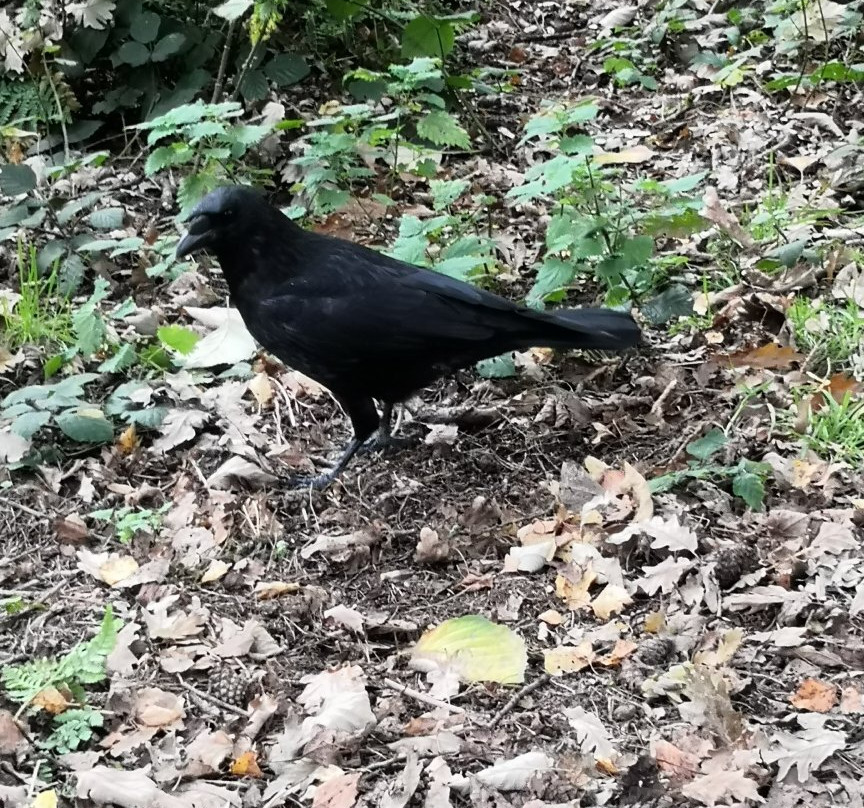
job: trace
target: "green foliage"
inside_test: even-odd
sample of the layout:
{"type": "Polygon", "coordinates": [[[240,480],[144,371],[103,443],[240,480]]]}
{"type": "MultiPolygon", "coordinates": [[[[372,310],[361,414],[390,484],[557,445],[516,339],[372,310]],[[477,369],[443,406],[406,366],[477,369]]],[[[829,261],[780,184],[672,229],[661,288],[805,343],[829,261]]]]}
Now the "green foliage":
{"type": "Polygon", "coordinates": [[[77,644],[63,657],[37,659],[17,665],[7,665],[0,672],[0,681],[10,701],[27,705],[42,691],[51,688],[70,693],[79,704],[77,708],[68,710],[53,717],[53,731],[43,742],[44,747],[62,753],[73,750],[91,738],[93,728],[103,726],[100,712],[86,706],[86,687],[103,681],[106,677],[106,659],[114,648],[122,622],[114,617],[110,604],[106,609],[98,634],[87,641],[77,644]]]}
{"type": "Polygon", "coordinates": [[[686,450],[689,457],[686,469],[665,474],[650,480],[649,485],[653,494],[669,490],[692,480],[711,480],[715,482],[731,482],[733,494],[743,500],[748,507],[754,510],[761,510],[764,504],[765,482],[771,471],[770,465],[743,459],[733,466],[725,466],[712,461],[713,457],[727,445],[728,439],[725,433],[719,429],[713,429],[701,438],[687,445],[686,450]]]}
{"type": "Polygon", "coordinates": [[[856,302],[851,300],[844,306],[827,303],[820,299],[812,300],[799,294],[786,312],[798,350],[811,355],[810,365],[821,371],[829,368],[844,369],[860,361],[864,353],[864,317],[856,302]]]}
{"type": "Polygon", "coordinates": [[[803,438],[804,445],[823,458],[848,463],[854,468],[859,469],[864,467],[864,402],[846,393],[839,403],[830,393],[822,394],[823,406],[812,413],[803,438]]]}
{"type": "Polygon", "coordinates": [[[73,332],[71,308],[68,298],[58,292],[58,270],[56,264],[44,277],[39,268],[36,249],[32,244],[25,250],[24,243],[18,242],[18,299],[11,305],[8,298],[0,298],[0,314],[3,324],[3,341],[11,350],[29,344],[49,348],[65,348],[73,341],[73,332]]]}
{"type": "Polygon", "coordinates": [[[617,169],[593,157],[593,139],[573,131],[574,127],[595,117],[597,110],[590,102],[572,106],[551,106],[540,111],[525,126],[523,142],[536,139],[541,148],[555,156],[535,164],[526,172],[524,183],[508,191],[508,198],[518,205],[541,198],[554,208],[545,235],[546,252],[527,300],[530,305],[542,306],[544,302],[563,300],[569,287],[579,275],[592,275],[607,286],[606,303],[613,306],[654,294],[652,321],[659,324],[682,314],[680,291],[666,291],[664,298],[655,294],[668,284],[670,272],[678,266],[679,260],[655,259],[655,237],[683,236],[705,226],[698,212],[702,202],[691,193],[703,180],[705,173],[667,182],[645,179],[629,182],[619,182],[617,169]]]}
{"type": "Polygon", "coordinates": [[[242,106],[237,102],[210,104],[199,101],[177,107],[152,120],[136,126],[148,132],[147,142],[149,146],[161,144],[152,150],[145,164],[145,174],[151,176],[167,168],[182,166],[193,169],[181,181],[178,192],[181,215],[188,213],[201,197],[221,184],[228,182],[247,182],[263,176],[264,172],[256,171],[242,163],[242,159],[251,147],[259,142],[271,132],[271,128],[264,125],[251,125],[234,122],[242,113],[242,106]]]}
{"type": "Polygon", "coordinates": [[[39,80],[26,76],[19,78],[13,78],[8,75],[0,75],[0,128],[9,127],[31,128],[41,124],[58,120],[61,111],[66,121],[69,117],[69,109],[58,110],[49,80],[46,76],[39,80]]]}
{"type": "Polygon", "coordinates": [[[89,516],[94,519],[112,524],[117,538],[120,542],[125,544],[130,542],[139,531],[146,531],[155,534],[161,526],[165,513],[171,508],[171,503],[167,503],[157,510],[129,507],[102,509],[91,512],[89,516]]]}
{"type": "MultiPolygon", "coordinates": [[[[291,161],[302,174],[291,190],[302,194],[301,204],[315,213],[327,213],[347,203],[350,198],[349,188],[361,181],[365,183],[376,174],[370,165],[381,161],[389,166],[391,183],[399,172],[409,171],[427,178],[430,162],[425,160],[442,147],[470,148],[470,137],[455,116],[445,108],[446,79],[440,60],[428,57],[414,58],[408,65],[391,65],[386,73],[362,69],[349,72],[344,78],[349,91],[364,102],[345,106],[332,102],[324,107],[324,116],[307,123],[312,132],[302,140],[304,153],[291,161]]],[[[294,127],[294,122],[285,122],[280,128],[294,127]]]]}

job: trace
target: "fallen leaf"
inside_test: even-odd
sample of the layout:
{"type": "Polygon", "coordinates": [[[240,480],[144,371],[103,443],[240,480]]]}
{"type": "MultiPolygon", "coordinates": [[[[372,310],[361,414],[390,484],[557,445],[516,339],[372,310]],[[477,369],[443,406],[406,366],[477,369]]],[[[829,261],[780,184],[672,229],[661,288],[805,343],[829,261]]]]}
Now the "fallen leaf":
{"type": "Polygon", "coordinates": [[[806,679],[801,684],[796,692],[789,698],[792,705],[799,709],[822,713],[830,711],[837,702],[837,688],[832,684],[812,679],[806,679]]]}
{"type": "Polygon", "coordinates": [[[286,595],[293,595],[298,593],[302,590],[302,586],[298,583],[294,582],[270,581],[261,581],[256,584],[254,590],[256,598],[261,601],[276,599],[286,595]]]}
{"type": "Polygon", "coordinates": [[[607,620],[614,614],[618,614],[628,605],[632,603],[632,599],[627,591],[623,587],[611,584],[607,584],[597,597],[590,604],[592,609],[597,617],[602,620],[607,620]]]}
{"type": "Polygon", "coordinates": [[[765,369],[788,369],[792,363],[802,363],[806,357],[789,346],[784,346],[771,342],[759,347],[726,355],[725,357],[732,367],[749,367],[765,369]]]}
{"type": "Polygon", "coordinates": [[[520,791],[526,789],[536,776],[552,771],[554,760],[541,751],[535,751],[523,754],[509,760],[498,761],[490,767],[479,771],[474,776],[483,784],[501,791],[520,791]]]}
{"type": "Polygon", "coordinates": [[[221,579],[230,569],[230,565],[220,560],[216,559],[211,562],[201,578],[201,583],[209,583],[221,579]]]}
{"type": "Polygon", "coordinates": [[[603,657],[598,658],[597,662],[602,665],[609,667],[616,667],[620,665],[621,661],[631,654],[638,648],[637,644],[629,640],[619,639],[609,654],[603,657]]]}
{"type": "Polygon", "coordinates": [[[77,551],[78,567],[93,577],[106,583],[112,587],[124,580],[131,577],[140,567],[132,556],[121,556],[115,553],[93,553],[85,549],[77,551]]]}
{"type": "Polygon", "coordinates": [[[640,144],[634,147],[616,152],[603,152],[594,155],[593,160],[598,165],[632,164],[645,162],[651,159],[655,153],[648,147],[640,144]]]}
{"type": "Polygon", "coordinates": [[[554,675],[577,672],[591,665],[595,660],[596,655],[592,649],[592,643],[586,640],[577,646],[560,646],[556,648],[544,650],[544,672],[554,675]]]}
{"type": "Polygon", "coordinates": [[[231,763],[230,770],[231,774],[238,777],[244,777],[257,778],[262,776],[262,772],[257,761],[257,753],[253,750],[247,750],[240,755],[231,763]]]}
{"type": "Polygon", "coordinates": [[[272,401],[274,394],[273,386],[268,374],[264,372],[260,372],[253,377],[248,383],[248,389],[253,395],[260,407],[266,407],[272,401]]]}
{"type": "Polygon", "coordinates": [[[352,808],[356,803],[361,772],[351,772],[338,775],[324,781],[315,790],[312,800],[312,808],[352,808]]]}

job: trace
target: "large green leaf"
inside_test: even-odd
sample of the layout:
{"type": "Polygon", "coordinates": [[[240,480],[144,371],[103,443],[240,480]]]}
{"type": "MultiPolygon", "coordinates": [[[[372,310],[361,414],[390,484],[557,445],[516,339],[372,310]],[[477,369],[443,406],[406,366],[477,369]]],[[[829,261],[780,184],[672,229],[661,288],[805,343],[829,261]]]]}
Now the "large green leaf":
{"type": "Polygon", "coordinates": [[[68,412],[59,415],[56,420],[58,426],[64,434],[73,440],[80,443],[105,443],[111,441],[114,435],[114,430],[113,426],[98,409],[82,409],[76,411],[68,412]]]}
{"type": "Polygon", "coordinates": [[[448,22],[423,15],[417,17],[409,22],[403,30],[401,47],[403,56],[407,58],[426,56],[444,58],[452,51],[455,43],[455,35],[453,26],[448,22]]]}
{"type": "Polygon", "coordinates": [[[26,193],[35,189],[37,182],[36,175],[28,165],[8,163],[0,166],[0,193],[7,196],[15,196],[26,193]]]}

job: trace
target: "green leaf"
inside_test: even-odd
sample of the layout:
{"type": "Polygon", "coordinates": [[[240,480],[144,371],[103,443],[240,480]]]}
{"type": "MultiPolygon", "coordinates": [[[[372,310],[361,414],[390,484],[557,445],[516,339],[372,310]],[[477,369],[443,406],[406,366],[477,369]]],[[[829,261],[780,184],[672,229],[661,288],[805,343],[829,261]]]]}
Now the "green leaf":
{"type": "Polygon", "coordinates": [[[470,139],[467,132],[450,113],[440,110],[436,110],[429,113],[417,122],[417,131],[420,136],[437,145],[448,146],[455,146],[465,149],[470,148],[470,139]]]}
{"type": "Polygon", "coordinates": [[[516,375],[515,361],[510,353],[499,356],[483,360],[476,363],[476,370],[481,377],[489,379],[496,378],[508,378],[516,375]]]}
{"type": "Polygon", "coordinates": [[[216,187],[217,181],[215,177],[206,173],[201,173],[197,174],[193,174],[183,178],[178,188],[177,197],[181,212],[181,216],[187,215],[198,201],[207,193],[216,187]]]}
{"type": "Polygon", "coordinates": [[[424,633],[412,651],[412,662],[425,669],[430,662],[451,670],[455,670],[463,681],[472,682],[486,681],[507,684],[517,684],[523,682],[528,660],[525,643],[521,636],[506,626],[494,623],[480,615],[467,615],[447,620],[438,626],[424,633]]]}
{"type": "Polygon", "coordinates": [[[142,11],[133,18],[131,23],[129,32],[133,39],[140,43],[148,44],[156,39],[159,30],[161,19],[156,13],[149,11],[142,11]]]}
{"type": "Polygon", "coordinates": [[[143,44],[133,41],[128,41],[121,46],[117,52],[117,57],[121,63],[136,67],[145,64],[150,58],[150,51],[143,44]]]}
{"type": "Polygon", "coordinates": [[[196,156],[194,151],[187,143],[178,142],[167,146],[158,147],[151,152],[145,164],[145,175],[150,176],[165,168],[192,162],[196,156]]]}
{"type": "Polygon", "coordinates": [[[268,78],[278,87],[284,87],[292,85],[300,81],[309,74],[310,68],[305,59],[297,54],[282,53],[277,55],[265,66],[264,71],[268,78]]]}
{"type": "Polygon", "coordinates": [[[458,179],[454,180],[430,180],[429,185],[432,196],[433,208],[436,210],[441,210],[448,207],[460,197],[469,186],[470,182],[464,179],[458,179]]]}
{"type": "Polygon", "coordinates": [[[104,208],[93,212],[86,217],[86,221],[92,226],[98,229],[109,230],[119,229],[123,226],[125,215],[123,208],[104,208]]]}
{"type": "Polygon", "coordinates": [[[764,500],[765,490],[763,478],[759,475],[742,468],[733,479],[733,493],[744,501],[750,508],[757,511],[762,509],[764,500]]]}
{"type": "Polygon", "coordinates": [[[106,419],[99,409],[81,409],[77,411],[63,413],[56,418],[56,422],[61,431],[71,439],[79,443],[108,443],[114,438],[114,429],[112,424],[106,419]]]}
{"type": "Polygon", "coordinates": [[[157,330],[157,335],[161,342],[168,347],[184,356],[190,353],[198,342],[200,338],[198,334],[191,330],[177,325],[171,325],[162,327],[157,330]]]}
{"type": "Polygon", "coordinates": [[[106,360],[99,365],[98,370],[103,373],[113,373],[126,368],[130,367],[135,364],[137,357],[133,343],[125,343],[112,357],[106,360]]]}
{"type": "Polygon", "coordinates": [[[686,448],[687,453],[696,459],[705,462],[713,455],[725,446],[728,440],[723,430],[715,427],[702,437],[688,444],[686,448]]]}
{"type": "Polygon", "coordinates": [[[36,175],[28,165],[8,163],[0,166],[0,192],[6,196],[16,196],[35,190],[37,183],[36,175]]]}
{"type": "Polygon", "coordinates": [[[576,269],[572,263],[556,258],[546,258],[538,268],[536,280],[527,297],[527,303],[532,304],[540,304],[550,295],[567,287],[573,280],[576,269]]]}
{"type": "Polygon", "coordinates": [[[642,304],[640,308],[643,315],[652,325],[660,325],[666,323],[675,318],[692,314],[693,310],[693,301],[691,291],[681,284],[673,284],[657,295],[642,304]]]}
{"type": "Polygon", "coordinates": [[[259,70],[249,70],[243,78],[240,88],[241,94],[246,101],[254,101],[261,100],[267,97],[269,90],[268,83],[263,71],[259,70]]]}
{"type": "Polygon", "coordinates": [[[10,427],[12,432],[25,439],[29,439],[51,420],[51,413],[43,410],[31,410],[20,415],[14,420],[10,427]]]}
{"type": "Polygon", "coordinates": [[[180,51],[186,42],[186,38],[184,34],[177,32],[166,35],[154,47],[151,58],[153,62],[161,62],[166,60],[180,51]]]}
{"type": "Polygon", "coordinates": [[[448,22],[423,15],[417,17],[409,22],[403,30],[401,48],[403,57],[409,58],[424,56],[444,58],[452,51],[455,43],[455,35],[453,26],[448,22]]]}
{"type": "Polygon", "coordinates": [[[368,0],[326,0],[326,7],[331,16],[338,21],[343,21],[351,18],[364,10],[368,0]]]}
{"type": "Polygon", "coordinates": [[[227,0],[212,10],[216,15],[230,22],[239,18],[245,14],[254,4],[253,0],[227,0]]]}

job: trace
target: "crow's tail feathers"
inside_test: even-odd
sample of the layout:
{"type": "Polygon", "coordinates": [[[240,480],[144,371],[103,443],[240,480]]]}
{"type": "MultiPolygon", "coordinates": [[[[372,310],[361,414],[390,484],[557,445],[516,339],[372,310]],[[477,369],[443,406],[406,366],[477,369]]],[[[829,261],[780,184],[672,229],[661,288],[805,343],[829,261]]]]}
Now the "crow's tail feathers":
{"type": "Polygon", "coordinates": [[[556,326],[548,346],[558,348],[576,348],[592,350],[619,350],[638,345],[641,340],[641,330],[630,314],[609,309],[599,308],[583,308],[548,312],[545,317],[547,324],[556,326]]]}

